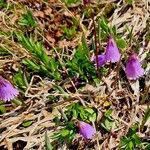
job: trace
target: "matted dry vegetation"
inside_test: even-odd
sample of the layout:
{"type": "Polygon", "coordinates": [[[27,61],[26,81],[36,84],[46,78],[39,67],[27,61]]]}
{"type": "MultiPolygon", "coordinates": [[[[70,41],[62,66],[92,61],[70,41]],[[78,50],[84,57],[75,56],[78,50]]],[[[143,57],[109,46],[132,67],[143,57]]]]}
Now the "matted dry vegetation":
{"type": "MultiPolygon", "coordinates": [[[[118,33],[123,33],[123,39],[129,39],[128,35],[126,31],[127,27],[132,31],[135,42],[132,46],[134,47],[134,44],[139,44],[139,55],[143,63],[147,63],[144,78],[135,82],[127,81],[125,75],[118,79],[116,84],[116,88],[112,87],[116,74],[113,69],[108,76],[103,77],[99,85],[95,86],[87,84],[81,89],[83,90],[77,88],[73,79],[67,78],[57,84],[67,91],[67,95],[70,98],[65,98],[63,94],[57,91],[51,90],[55,81],[37,74],[33,74],[24,93],[20,93],[19,99],[23,100],[22,105],[17,105],[13,103],[6,103],[5,105],[8,112],[0,115],[0,149],[17,150],[43,150],[45,145],[45,131],[49,135],[58,130],[53,121],[54,118],[61,115],[59,110],[63,110],[68,105],[74,102],[81,102],[84,106],[88,106],[96,108],[98,114],[96,123],[100,121],[104,113],[108,109],[104,102],[107,101],[113,110],[112,118],[118,123],[117,129],[113,130],[109,133],[104,133],[98,130],[96,139],[93,139],[94,143],[92,149],[98,149],[109,150],[118,149],[120,138],[126,134],[131,126],[134,122],[141,122],[147,108],[150,99],[149,95],[150,79],[149,80],[150,72],[149,56],[150,50],[150,42],[146,38],[148,31],[149,33],[150,7],[150,3],[146,0],[135,0],[133,6],[129,6],[125,1],[119,0],[108,0],[106,1],[91,1],[96,10],[94,19],[96,20],[103,15],[107,17],[110,25],[116,26],[118,33]],[[59,99],[57,103],[50,102],[47,96],[55,96],[59,99]],[[31,120],[32,124],[27,127],[22,126],[23,120],[31,120]],[[145,102],[144,98],[146,92],[147,98],[145,102]],[[142,99],[145,103],[140,103],[142,99]],[[99,144],[98,140],[103,142],[99,144]]],[[[0,47],[10,50],[11,56],[0,56],[0,70],[2,75],[11,80],[14,73],[20,68],[22,59],[26,57],[28,58],[32,57],[31,54],[12,38],[13,31],[19,31],[32,33],[36,40],[40,40],[44,42],[47,54],[51,56],[56,56],[61,60],[65,50],[70,55],[66,56],[71,59],[74,54],[74,49],[81,41],[83,31],[87,39],[88,45],[92,43],[91,35],[93,31],[92,20],[83,16],[83,6],[80,4],[74,5],[68,8],[63,2],[55,0],[48,0],[48,2],[33,0],[7,0],[7,7],[0,10],[0,33],[4,32],[7,34],[0,34],[0,47]],[[27,8],[30,9],[37,20],[38,26],[33,30],[26,30],[17,25],[17,21],[27,8]],[[77,32],[72,39],[61,39],[61,36],[64,34],[61,27],[62,24],[72,25],[72,19],[80,19],[80,22],[77,28],[77,32]],[[55,53],[50,50],[56,47],[62,48],[64,50],[55,53]],[[11,9],[7,9],[9,5],[13,5],[11,9]]],[[[145,124],[146,131],[142,130],[138,132],[139,136],[144,139],[150,140],[150,119],[145,124]]],[[[79,136],[77,135],[72,145],[76,145],[74,149],[84,149],[84,141],[77,141],[79,136]]],[[[65,144],[57,149],[67,149],[65,144]]],[[[64,66],[62,73],[68,70],[64,66]]],[[[23,66],[24,70],[27,72],[26,67],[23,66]]],[[[120,67],[124,68],[123,63],[120,67]]]]}

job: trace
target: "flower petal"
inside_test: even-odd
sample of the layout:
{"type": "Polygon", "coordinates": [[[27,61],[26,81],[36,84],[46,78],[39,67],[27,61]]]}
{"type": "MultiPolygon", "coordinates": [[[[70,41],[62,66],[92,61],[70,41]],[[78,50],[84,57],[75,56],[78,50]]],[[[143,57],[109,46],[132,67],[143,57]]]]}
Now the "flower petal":
{"type": "MultiPolygon", "coordinates": [[[[106,62],[105,55],[103,54],[99,55],[98,56],[98,67],[99,67],[103,66],[106,62]]],[[[96,56],[94,56],[96,55],[92,56],[91,60],[94,61],[96,67],[96,56]]]]}
{"type": "Polygon", "coordinates": [[[115,42],[112,38],[113,37],[110,37],[107,44],[106,51],[105,53],[106,57],[105,57],[107,62],[109,62],[114,63],[119,61],[121,56],[121,53],[120,55],[119,50],[115,42]]]}
{"type": "Polygon", "coordinates": [[[128,79],[131,80],[135,80],[143,76],[144,74],[144,69],[142,68],[140,63],[136,54],[131,54],[133,55],[130,55],[128,60],[126,66],[125,72],[128,79]]]}
{"type": "Polygon", "coordinates": [[[0,99],[4,101],[9,101],[13,99],[17,96],[18,96],[19,92],[17,89],[12,86],[12,84],[1,76],[0,77],[0,99]]]}
{"type": "Polygon", "coordinates": [[[79,133],[86,139],[92,139],[92,138],[96,132],[97,131],[93,128],[94,127],[89,124],[82,121],[79,121],[78,124],[79,129],[79,133]]]}

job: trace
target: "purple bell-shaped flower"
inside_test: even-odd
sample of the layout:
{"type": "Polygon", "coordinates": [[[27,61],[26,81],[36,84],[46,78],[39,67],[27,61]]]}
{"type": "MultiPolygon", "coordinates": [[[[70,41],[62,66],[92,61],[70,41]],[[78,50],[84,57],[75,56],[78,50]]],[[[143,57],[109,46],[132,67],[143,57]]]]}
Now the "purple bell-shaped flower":
{"type": "Polygon", "coordinates": [[[91,138],[95,135],[96,131],[94,127],[89,124],[82,121],[79,121],[78,123],[79,133],[86,139],[93,139],[91,138]]]}
{"type": "Polygon", "coordinates": [[[128,79],[131,80],[135,80],[143,76],[144,74],[144,70],[141,66],[140,62],[137,55],[134,53],[130,55],[126,64],[125,72],[128,79]]]}
{"type": "Polygon", "coordinates": [[[109,62],[114,63],[119,61],[121,56],[121,55],[117,46],[115,42],[111,36],[110,36],[108,41],[105,54],[105,58],[106,62],[109,62]]]}
{"type": "Polygon", "coordinates": [[[13,99],[17,96],[18,96],[19,92],[16,88],[14,88],[10,82],[2,77],[1,75],[0,78],[0,100],[7,101],[9,101],[13,99]]]}

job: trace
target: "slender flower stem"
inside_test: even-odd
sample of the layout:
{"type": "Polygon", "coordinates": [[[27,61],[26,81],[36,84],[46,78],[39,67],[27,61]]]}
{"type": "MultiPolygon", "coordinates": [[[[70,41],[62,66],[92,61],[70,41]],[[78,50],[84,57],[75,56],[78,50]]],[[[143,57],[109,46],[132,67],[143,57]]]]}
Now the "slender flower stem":
{"type": "Polygon", "coordinates": [[[94,15],[92,15],[93,25],[94,29],[94,33],[95,43],[95,51],[96,61],[97,73],[98,77],[100,77],[98,69],[99,69],[98,65],[99,67],[98,62],[98,53],[97,40],[96,31],[96,27],[94,17],[94,15]]]}
{"type": "Polygon", "coordinates": [[[146,87],[145,86],[143,94],[142,99],[140,102],[140,104],[144,104],[147,99],[148,101],[148,95],[150,87],[150,85],[146,87]]]}
{"type": "Polygon", "coordinates": [[[119,78],[120,65],[121,61],[121,56],[120,59],[118,63],[117,62],[117,67],[115,68],[116,74],[114,84],[113,85],[115,89],[116,85],[116,84],[119,78]]]}
{"type": "Polygon", "coordinates": [[[106,76],[110,76],[108,75],[110,74],[112,70],[111,71],[112,65],[112,63],[110,61],[109,68],[109,69],[106,76]]]}

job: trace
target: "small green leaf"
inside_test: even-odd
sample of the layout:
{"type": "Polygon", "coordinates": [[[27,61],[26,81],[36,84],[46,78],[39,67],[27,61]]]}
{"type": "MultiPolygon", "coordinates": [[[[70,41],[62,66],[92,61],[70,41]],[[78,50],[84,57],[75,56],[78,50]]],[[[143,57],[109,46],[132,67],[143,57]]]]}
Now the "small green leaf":
{"type": "Polygon", "coordinates": [[[134,146],[132,141],[130,141],[127,146],[126,150],[134,150],[134,146]]]}
{"type": "Polygon", "coordinates": [[[110,117],[111,114],[113,110],[112,109],[108,109],[105,113],[105,115],[104,113],[105,117],[110,117]]]}
{"type": "Polygon", "coordinates": [[[61,1],[65,2],[68,7],[74,4],[81,2],[80,0],[63,0],[61,1]]]}
{"type": "Polygon", "coordinates": [[[4,0],[0,0],[0,8],[4,8],[7,7],[7,2],[4,0]]]}
{"type": "Polygon", "coordinates": [[[87,52],[87,56],[88,55],[89,49],[89,47],[88,47],[85,35],[83,33],[82,38],[82,46],[85,52],[87,52]]]}
{"type": "Polygon", "coordinates": [[[78,117],[78,115],[77,111],[73,109],[72,112],[73,110],[73,117],[76,118],[78,117]]]}
{"type": "Polygon", "coordinates": [[[138,123],[136,123],[130,128],[129,129],[129,130],[126,136],[123,136],[120,141],[120,148],[127,150],[133,150],[140,147],[141,145],[140,137],[138,136],[137,131],[138,127],[138,123]]]}
{"type": "Polygon", "coordinates": [[[23,120],[22,126],[25,127],[29,127],[32,123],[32,121],[30,120],[25,120],[24,122],[23,120]]]}
{"type": "Polygon", "coordinates": [[[26,89],[26,88],[28,85],[27,77],[26,76],[23,72],[24,71],[20,70],[13,76],[13,80],[16,85],[20,88],[22,89],[26,89]]]}
{"type": "Polygon", "coordinates": [[[71,122],[67,122],[67,124],[62,124],[64,123],[58,124],[63,126],[63,128],[62,128],[58,131],[53,134],[52,137],[53,139],[58,140],[61,142],[67,141],[67,144],[71,143],[75,135],[76,131],[76,129],[74,124],[71,120],[71,122]]]}
{"type": "Polygon", "coordinates": [[[0,46],[0,55],[3,56],[11,55],[11,53],[8,48],[1,45],[0,46]]]}
{"type": "Polygon", "coordinates": [[[68,118],[76,118],[84,121],[91,122],[93,121],[93,123],[96,119],[97,115],[95,111],[94,110],[94,109],[82,106],[82,105],[78,103],[74,103],[66,107],[66,109],[65,114],[66,114],[68,118]]]}
{"type": "Polygon", "coordinates": [[[95,122],[97,117],[96,113],[95,113],[89,117],[89,121],[94,122],[95,122]]]}
{"type": "Polygon", "coordinates": [[[65,129],[64,129],[62,130],[61,130],[60,134],[64,137],[70,134],[69,130],[65,129]]]}
{"type": "Polygon", "coordinates": [[[120,38],[121,39],[117,39],[117,42],[116,40],[118,48],[123,49],[125,49],[127,46],[127,44],[125,40],[120,38]]]}
{"type": "Polygon", "coordinates": [[[136,145],[139,145],[141,142],[139,136],[137,134],[133,134],[135,135],[132,135],[132,139],[133,138],[136,145]]]}
{"type": "Polygon", "coordinates": [[[90,108],[87,108],[85,109],[88,113],[93,114],[94,112],[94,110],[90,108]]]}
{"type": "Polygon", "coordinates": [[[112,129],[113,125],[114,122],[111,121],[107,119],[105,119],[104,123],[101,123],[102,127],[103,127],[108,131],[110,131],[112,129]]]}
{"type": "Polygon", "coordinates": [[[22,101],[18,99],[13,99],[12,101],[15,105],[20,106],[22,105],[22,101]]]}
{"type": "Polygon", "coordinates": [[[37,23],[35,19],[32,14],[32,12],[28,10],[25,14],[24,13],[20,19],[19,18],[18,24],[23,26],[32,27],[36,27],[37,25],[37,23]]]}
{"type": "Polygon", "coordinates": [[[26,65],[31,69],[35,71],[39,71],[40,69],[39,65],[32,61],[32,60],[25,58],[27,59],[23,59],[22,62],[22,63],[26,65]]]}
{"type": "Polygon", "coordinates": [[[148,144],[145,149],[146,150],[150,150],[150,144],[148,144]]]}
{"type": "Polygon", "coordinates": [[[47,131],[45,133],[45,142],[46,150],[52,150],[53,148],[51,144],[48,136],[47,131]]]}
{"type": "Polygon", "coordinates": [[[5,112],[6,114],[6,110],[5,105],[1,104],[0,105],[0,113],[4,114],[5,112]]]}
{"type": "Polygon", "coordinates": [[[130,139],[129,139],[125,136],[121,138],[119,146],[120,148],[125,149],[126,148],[128,143],[129,143],[130,139]]]}
{"type": "Polygon", "coordinates": [[[142,122],[141,127],[142,129],[144,125],[150,117],[150,107],[147,107],[147,109],[144,116],[142,122]]]}
{"type": "Polygon", "coordinates": [[[101,18],[98,23],[99,23],[100,28],[101,26],[101,31],[105,31],[106,34],[110,34],[111,32],[111,31],[110,27],[109,27],[107,22],[105,18],[101,18]]]}
{"type": "Polygon", "coordinates": [[[129,5],[132,5],[133,4],[133,0],[126,0],[129,5]]]}
{"type": "Polygon", "coordinates": [[[76,32],[76,26],[74,26],[70,28],[68,28],[65,26],[64,28],[63,26],[63,30],[65,38],[66,38],[70,40],[71,39],[75,36],[76,32]]]}

